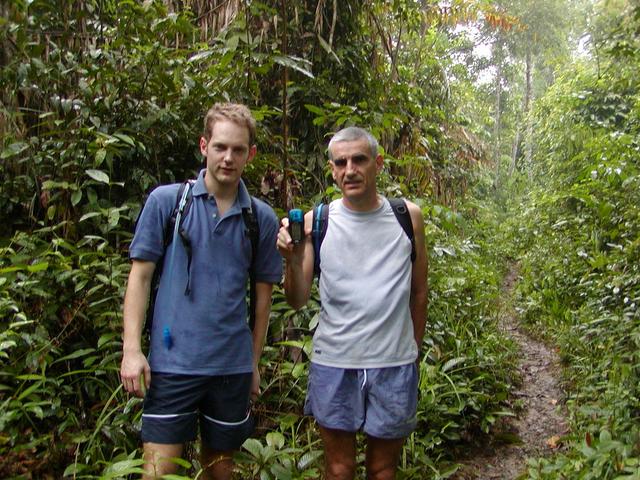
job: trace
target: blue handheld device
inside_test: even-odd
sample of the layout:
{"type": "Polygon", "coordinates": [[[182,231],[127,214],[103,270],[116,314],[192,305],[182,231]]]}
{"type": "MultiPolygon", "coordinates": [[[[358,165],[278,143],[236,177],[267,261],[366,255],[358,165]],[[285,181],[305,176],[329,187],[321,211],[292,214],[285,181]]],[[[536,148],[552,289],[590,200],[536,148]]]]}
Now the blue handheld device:
{"type": "Polygon", "coordinates": [[[303,213],[301,209],[291,209],[289,212],[289,232],[291,237],[294,244],[300,243],[304,237],[304,220],[303,213]]]}

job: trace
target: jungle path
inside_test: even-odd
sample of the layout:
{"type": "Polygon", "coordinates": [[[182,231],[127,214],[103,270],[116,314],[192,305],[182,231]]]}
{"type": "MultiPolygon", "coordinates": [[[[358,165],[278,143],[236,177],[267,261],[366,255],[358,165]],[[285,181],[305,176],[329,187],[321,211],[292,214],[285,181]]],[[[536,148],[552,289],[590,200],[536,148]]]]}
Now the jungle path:
{"type": "Polygon", "coordinates": [[[505,417],[491,435],[476,440],[475,445],[462,452],[461,467],[452,478],[456,480],[492,480],[496,479],[513,480],[518,478],[526,472],[528,457],[537,457],[549,455],[561,446],[562,438],[568,431],[564,393],[560,386],[560,363],[557,353],[541,342],[528,335],[519,325],[517,314],[513,308],[512,296],[518,276],[517,267],[512,266],[504,280],[499,322],[500,330],[518,344],[519,354],[519,362],[517,367],[522,382],[513,393],[510,401],[516,407],[517,417],[505,417]]]}

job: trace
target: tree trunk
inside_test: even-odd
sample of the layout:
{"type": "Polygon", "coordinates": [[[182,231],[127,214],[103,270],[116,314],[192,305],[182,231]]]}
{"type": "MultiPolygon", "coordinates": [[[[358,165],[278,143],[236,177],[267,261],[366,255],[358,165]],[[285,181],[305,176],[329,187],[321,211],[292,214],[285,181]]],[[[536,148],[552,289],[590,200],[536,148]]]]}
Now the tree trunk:
{"type": "Polygon", "coordinates": [[[509,176],[512,176],[515,171],[518,153],[518,147],[520,140],[520,125],[516,126],[516,130],[512,146],[511,161],[509,171],[509,176]]]}
{"type": "Polygon", "coordinates": [[[527,49],[526,56],[526,77],[525,88],[524,111],[523,113],[526,124],[525,145],[525,164],[528,169],[531,165],[532,154],[533,130],[532,120],[530,114],[532,95],[532,57],[530,49],[527,49]]]}
{"type": "Polygon", "coordinates": [[[500,147],[501,125],[501,107],[502,85],[502,59],[499,59],[496,65],[495,88],[495,100],[494,123],[493,141],[494,139],[493,152],[494,158],[498,165],[500,164],[500,147]]]}

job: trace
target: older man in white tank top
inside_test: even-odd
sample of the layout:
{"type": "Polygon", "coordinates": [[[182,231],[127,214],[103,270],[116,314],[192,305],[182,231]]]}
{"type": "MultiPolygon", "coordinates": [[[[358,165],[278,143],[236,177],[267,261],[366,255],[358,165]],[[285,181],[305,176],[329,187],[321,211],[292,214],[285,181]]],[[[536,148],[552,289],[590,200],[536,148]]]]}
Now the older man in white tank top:
{"type": "MultiPolygon", "coordinates": [[[[368,479],[394,479],[404,440],[415,427],[418,377],[416,363],[425,328],[427,303],[427,260],[422,213],[417,205],[407,202],[413,226],[416,257],[411,261],[411,243],[396,219],[388,200],[376,192],[376,177],[384,165],[375,139],[368,131],[355,127],[349,127],[338,132],[329,143],[329,161],[334,179],[344,196],[330,204],[327,230],[320,252],[321,277],[319,281],[321,304],[320,320],[314,338],[305,413],[313,415],[318,423],[325,450],[325,479],[354,479],[356,470],[356,432],[362,431],[367,435],[366,466],[368,479]]],[[[282,219],[277,246],[286,261],[284,287],[288,302],[295,308],[302,308],[309,299],[313,277],[314,251],[311,239],[312,211],[305,215],[305,240],[294,246],[288,231],[288,219],[282,219]]]]}

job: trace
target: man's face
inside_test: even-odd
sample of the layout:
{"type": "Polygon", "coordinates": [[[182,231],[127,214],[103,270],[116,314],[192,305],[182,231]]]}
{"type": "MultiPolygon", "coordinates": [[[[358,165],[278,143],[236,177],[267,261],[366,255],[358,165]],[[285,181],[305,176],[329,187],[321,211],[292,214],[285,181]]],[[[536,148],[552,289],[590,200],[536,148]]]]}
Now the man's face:
{"type": "Polygon", "coordinates": [[[233,186],[237,184],[247,163],[251,161],[256,153],[256,146],[249,145],[249,133],[247,129],[229,120],[220,119],[214,123],[210,139],[208,141],[202,136],[200,140],[201,153],[206,157],[207,179],[218,186],[233,186]]]}
{"type": "Polygon", "coordinates": [[[383,166],[383,158],[379,154],[375,158],[371,156],[370,146],[365,138],[354,141],[341,141],[332,145],[330,162],[333,178],[342,192],[344,197],[349,203],[367,208],[372,207],[377,203],[376,176],[383,166]]]}

